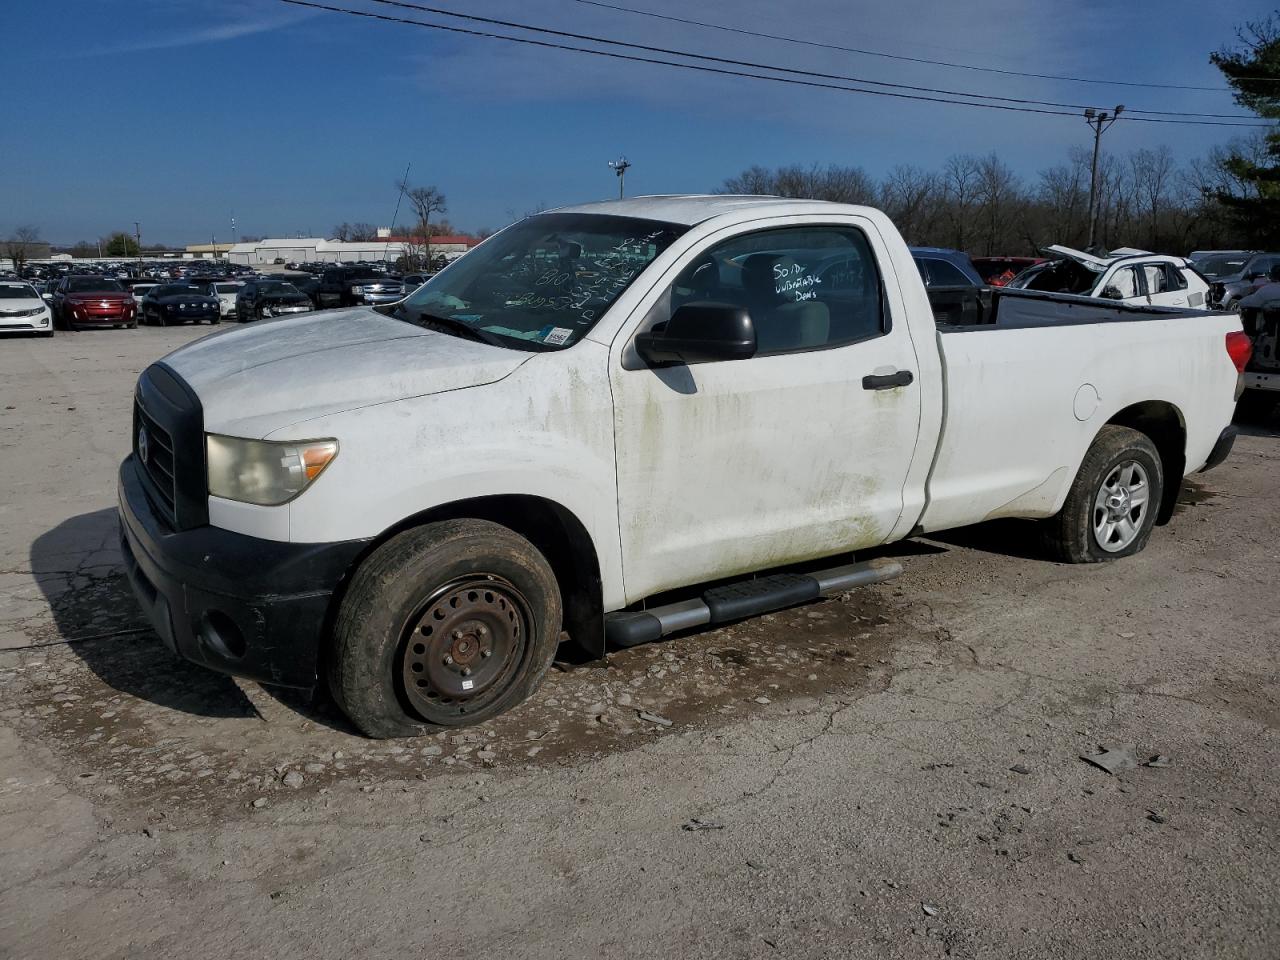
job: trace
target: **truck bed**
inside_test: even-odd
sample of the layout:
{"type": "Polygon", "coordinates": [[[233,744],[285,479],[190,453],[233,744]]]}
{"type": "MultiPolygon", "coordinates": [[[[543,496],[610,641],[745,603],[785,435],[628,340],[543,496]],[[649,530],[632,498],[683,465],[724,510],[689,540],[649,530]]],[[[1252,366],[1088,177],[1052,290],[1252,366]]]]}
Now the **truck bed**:
{"type": "MultiPolygon", "coordinates": [[[[921,527],[926,532],[999,517],[1048,517],[1059,511],[1086,450],[1104,424],[1159,414],[1185,433],[1185,463],[1179,475],[1166,478],[1175,493],[1182,475],[1203,467],[1224,423],[1231,422],[1238,375],[1223,346],[1227,332],[1238,329],[1238,319],[1230,314],[1158,307],[1136,307],[1070,295],[986,288],[957,317],[967,322],[937,321],[936,334],[946,384],[941,438],[929,478],[921,527]]],[[[943,298],[934,311],[945,315],[956,300],[943,298]]]]}

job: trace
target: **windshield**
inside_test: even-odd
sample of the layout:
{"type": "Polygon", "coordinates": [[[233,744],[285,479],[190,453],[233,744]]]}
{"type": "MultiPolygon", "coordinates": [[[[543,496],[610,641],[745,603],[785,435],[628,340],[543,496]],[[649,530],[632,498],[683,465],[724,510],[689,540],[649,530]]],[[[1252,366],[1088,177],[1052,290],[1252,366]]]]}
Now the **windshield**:
{"type": "Polygon", "coordinates": [[[1243,268],[1247,258],[1242,255],[1234,256],[1220,256],[1206,258],[1194,264],[1201,274],[1210,279],[1214,279],[1239,273],[1243,268]]]}
{"type": "Polygon", "coordinates": [[[39,295],[34,288],[27,284],[22,284],[13,283],[9,284],[0,284],[0,299],[39,299],[39,295]]]}
{"type": "Polygon", "coordinates": [[[641,272],[687,228],[658,221],[602,215],[546,214],[525,219],[489,240],[425,283],[394,309],[393,315],[416,323],[439,318],[480,331],[508,346],[529,350],[564,349],[584,336],[641,272]]]}
{"type": "Polygon", "coordinates": [[[216,292],[220,294],[229,294],[238,292],[240,284],[220,283],[215,285],[216,292]]]}
{"type": "Polygon", "coordinates": [[[158,287],[153,292],[157,298],[188,295],[204,295],[204,291],[200,288],[196,286],[187,284],[171,284],[158,287]]]}
{"type": "Polygon", "coordinates": [[[67,292],[119,292],[124,289],[118,281],[99,277],[89,277],[87,278],[75,278],[68,281],[67,292]]]}
{"type": "Polygon", "coordinates": [[[259,291],[265,294],[270,294],[277,295],[281,294],[294,295],[301,295],[297,288],[289,283],[277,282],[259,283],[258,286],[259,291]]]}

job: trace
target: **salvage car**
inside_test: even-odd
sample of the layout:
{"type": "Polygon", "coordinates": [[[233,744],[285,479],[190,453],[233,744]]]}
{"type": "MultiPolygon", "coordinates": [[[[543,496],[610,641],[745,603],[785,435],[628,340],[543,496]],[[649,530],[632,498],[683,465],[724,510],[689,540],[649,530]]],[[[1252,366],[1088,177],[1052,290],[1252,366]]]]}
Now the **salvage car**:
{"type": "Polygon", "coordinates": [[[1189,264],[1185,258],[1147,253],[1142,251],[1116,250],[1108,257],[1099,257],[1058,244],[1043,249],[1055,257],[1025,270],[1007,284],[1007,288],[1069,293],[1138,305],[1205,308],[1208,302],[1209,284],[1189,264]]]}
{"type": "Polygon", "coordinates": [[[106,326],[132,328],[137,326],[137,302],[118,280],[99,276],[70,276],[60,280],[54,292],[52,303],[56,320],[67,330],[75,331],[86,326],[106,326]]]}
{"type": "Polygon", "coordinates": [[[26,281],[0,281],[0,333],[32,332],[52,336],[54,332],[52,310],[32,284],[26,281]]]}
{"type": "Polygon", "coordinates": [[[1241,301],[1266,283],[1272,271],[1280,267],[1280,253],[1256,253],[1248,258],[1238,272],[1219,276],[1211,282],[1209,298],[1212,305],[1218,309],[1234,311],[1239,309],[1241,301]]]}
{"type": "Polygon", "coordinates": [[[313,302],[292,284],[276,280],[250,280],[241,286],[236,295],[234,311],[235,319],[242,323],[272,317],[306,313],[313,310],[313,302]]]}
{"type": "MultiPolygon", "coordinates": [[[[1241,300],[1238,307],[1244,331],[1251,338],[1253,350],[1245,375],[1245,392],[1241,402],[1258,414],[1268,414],[1280,404],[1280,282],[1270,282],[1241,300]]],[[[1275,280],[1280,281],[1280,269],[1275,280]]]]}
{"type": "Polygon", "coordinates": [[[590,655],[809,601],[898,575],[897,561],[849,556],[905,538],[1006,516],[1038,519],[1047,555],[1070,564],[1111,561],[1137,554],[1174,509],[1183,477],[1221,463],[1233,445],[1232,414],[1251,346],[1238,317],[1040,292],[998,291],[996,315],[977,325],[939,325],[911,253],[886,215],[866,207],[801,200],[707,196],[642,198],[586,204],[531,216],[493,236],[396,305],[330,311],[241,328],[186,345],[142,372],[135,391],[133,451],[118,471],[122,556],[137,599],[169,650],[209,668],[274,684],[311,689],[323,681],[356,727],[373,737],[406,736],[488,720],[530,697],[549,668],[563,631],[590,655]]]}
{"type": "Polygon", "coordinates": [[[140,317],[143,323],[165,326],[187,323],[207,322],[214,325],[220,322],[221,316],[218,298],[207,293],[202,285],[187,283],[161,284],[153,288],[143,297],[140,307],[140,317]]]}

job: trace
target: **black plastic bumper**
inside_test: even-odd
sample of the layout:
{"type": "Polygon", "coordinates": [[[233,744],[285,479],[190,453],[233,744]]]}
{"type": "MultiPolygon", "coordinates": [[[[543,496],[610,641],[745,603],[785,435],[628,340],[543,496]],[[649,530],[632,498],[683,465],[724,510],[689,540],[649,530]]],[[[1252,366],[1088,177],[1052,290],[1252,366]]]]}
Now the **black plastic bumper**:
{"type": "Polygon", "coordinates": [[[165,645],[177,655],[213,670],[278,685],[307,688],[316,684],[319,647],[332,594],[367,541],[300,544],[264,540],[208,526],[174,533],[154,514],[131,456],[121,465],[119,477],[119,508],[122,554],[135,595],[165,645]]]}
{"type": "Polygon", "coordinates": [[[1221,464],[1229,457],[1239,431],[1235,426],[1228,426],[1222,431],[1205,464],[1199,472],[1205,472],[1221,464]]]}

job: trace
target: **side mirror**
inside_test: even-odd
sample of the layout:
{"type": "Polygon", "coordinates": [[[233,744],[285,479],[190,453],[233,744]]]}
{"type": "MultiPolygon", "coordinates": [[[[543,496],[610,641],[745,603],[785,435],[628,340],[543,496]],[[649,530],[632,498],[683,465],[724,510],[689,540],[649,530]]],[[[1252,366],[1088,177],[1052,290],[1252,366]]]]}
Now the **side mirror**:
{"type": "Polygon", "coordinates": [[[748,359],[756,354],[757,344],[753,322],[746,308],[726,304],[693,302],[681,306],[667,322],[635,337],[636,352],[649,364],[710,362],[748,359]]]}
{"type": "Polygon", "coordinates": [[[1115,300],[1123,300],[1124,298],[1123,294],[1117,287],[1109,285],[1102,290],[1101,297],[1103,298],[1115,300]]]}

